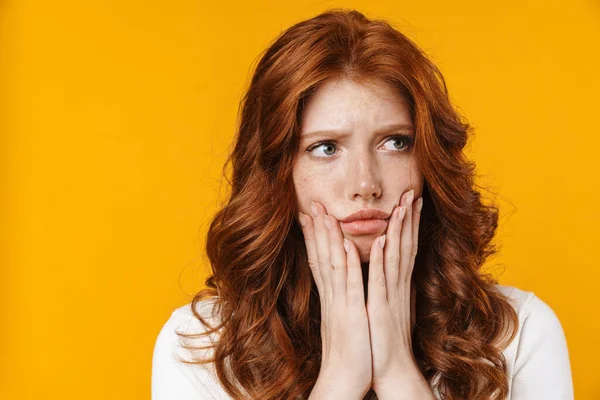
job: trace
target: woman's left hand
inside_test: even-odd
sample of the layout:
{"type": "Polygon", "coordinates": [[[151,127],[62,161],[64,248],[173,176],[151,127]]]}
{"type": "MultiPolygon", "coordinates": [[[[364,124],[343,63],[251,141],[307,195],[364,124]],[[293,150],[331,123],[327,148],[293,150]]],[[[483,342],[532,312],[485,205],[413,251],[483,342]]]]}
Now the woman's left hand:
{"type": "MultiPolygon", "coordinates": [[[[382,237],[377,237],[371,247],[369,269],[367,307],[372,353],[372,389],[377,392],[378,387],[388,385],[392,382],[399,383],[397,378],[406,377],[408,383],[419,371],[412,350],[412,334],[415,318],[414,290],[411,286],[411,279],[417,251],[419,225],[422,206],[422,197],[413,205],[414,189],[403,195],[400,203],[391,214],[384,239],[384,247],[380,246],[382,237]]],[[[358,251],[352,242],[350,251],[358,251]]]]}

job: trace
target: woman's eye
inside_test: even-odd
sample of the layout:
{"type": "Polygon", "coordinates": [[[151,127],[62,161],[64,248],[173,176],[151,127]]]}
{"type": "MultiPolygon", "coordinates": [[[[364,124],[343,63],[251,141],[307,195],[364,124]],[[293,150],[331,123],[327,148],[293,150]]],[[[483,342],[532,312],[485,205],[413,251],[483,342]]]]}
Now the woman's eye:
{"type": "MultiPolygon", "coordinates": [[[[318,143],[312,146],[307,149],[307,152],[315,154],[312,151],[320,147],[323,147],[324,151],[324,155],[328,156],[334,155],[332,153],[328,153],[328,151],[335,151],[330,149],[335,149],[335,144],[331,142],[321,142],[323,143],[318,143]]],[[[316,156],[319,157],[321,156],[316,156]]]]}
{"type": "MultiPolygon", "coordinates": [[[[313,145],[306,149],[307,152],[318,158],[328,158],[334,155],[336,147],[336,143],[329,141],[325,141],[313,145]],[[317,149],[323,147],[323,152],[324,156],[318,155],[313,151],[317,149]]],[[[386,143],[391,142],[392,146],[389,150],[400,152],[408,151],[412,144],[412,138],[407,135],[395,135],[390,137],[389,137],[386,143]],[[396,143],[402,143],[399,145],[396,143]]]]}
{"type": "Polygon", "coordinates": [[[392,150],[403,151],[405,151],[411,146],[412,142],[411,137],[403,135],[395,135],[397,136],[390,137],[388,141],[393,143],[394,142],[399,142],[404,144],[404,146],[400,146],[400,148],[397,148],[394,144],[392,150]]]}

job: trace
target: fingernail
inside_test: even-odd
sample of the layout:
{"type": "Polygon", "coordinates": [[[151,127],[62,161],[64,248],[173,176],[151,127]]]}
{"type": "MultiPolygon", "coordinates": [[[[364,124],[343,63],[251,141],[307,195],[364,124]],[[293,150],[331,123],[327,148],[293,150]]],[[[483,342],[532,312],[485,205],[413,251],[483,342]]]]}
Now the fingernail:
{"type": "Polygon", "coordinates": [[[331,228],[331,224],[328,217],[329,216],[325,216],[324,218],[325,222],[324,220],[325,225],[328,230],[331,228]]]}
{"type": "Polygon", "coordinates": [[[384,234],[384,235],[380,237],[380,239],[379,243],[381,248],[384,248],[385,244],[386,234],[384,234]]]}
{"type": "Polygon", "coordinates": [[[402,220],[405,214],[406,206],[401,206],[398,213],[398,220],[402,220]]]}
{"type": "Polygon", "coordinates": [[[343,241],[343,245],[347,253],[349,250],[349,246],[348,242],[346,238],[344,238],[343,241]]]}
{"type": "Polygon", "coordinates": [[[408,204],[412,203],[412,202],[414,198],[414,189],[410,189],[412,190],[408,193],[406,203],[408,204]]]}
{"type": "Polygon", "coordinates": [[[299,219],[300,223],[303,227],[306,226],[306,220],[303,213],[301,212],[299,212],[299,219]]]}
{"type": "Polygon", "coordinates": [[[421,197],[417,200],[416,207],[416,211],[420,213],[422,209],[423,205],[423,198],[421,197]]]}
{"type": "Polygon", "coordinates": [[[311,209],[314,216],[317,217],[318,213],[318,210],[316,205],[313,200],[312,202],[311,200],[311,209]]]}

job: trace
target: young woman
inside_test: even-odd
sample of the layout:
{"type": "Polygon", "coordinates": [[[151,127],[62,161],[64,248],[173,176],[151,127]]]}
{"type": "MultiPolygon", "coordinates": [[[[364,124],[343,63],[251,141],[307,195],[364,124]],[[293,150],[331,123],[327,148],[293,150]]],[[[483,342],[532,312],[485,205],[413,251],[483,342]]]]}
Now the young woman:
{"type": "Polygon", "coordinates": [[[238,399],[573,399],[573,389],[567,346],[562,326],[551,308],[531,292],[500,284],[480,270],[485,260],[498,251],[492,242],[498,223],[498,208],[484,203],[475,180],[475,166],[463,153],[471,128],[452,107],[441,72],[412,41],[383,21],[371,20],[356,11],[332,10],[290,27],[264,52],[245,96],[233,152],[230,198],[211,223],[206,248],[213,273],[191,303],[175,310],[157,337],[153,359],[152,390],[153,400],[238,399]]]}

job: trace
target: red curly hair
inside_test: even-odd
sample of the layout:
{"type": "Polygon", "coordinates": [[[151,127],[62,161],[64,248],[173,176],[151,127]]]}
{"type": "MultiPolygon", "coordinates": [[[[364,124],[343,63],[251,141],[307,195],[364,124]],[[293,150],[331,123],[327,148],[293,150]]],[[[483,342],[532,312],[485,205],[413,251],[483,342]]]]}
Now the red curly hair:
{"type": "MultiPolygon", "coordinates": [[[[300,122],[304,105],[321,82],[330,78],[381,79],[397,88],[408,101],[416,130],[414,148],[416,160],[424,178],[423,207],[413,279],[416,290],[416,322],[413,341],[413,352],[423,375],[429,383],[436,385],[443,400],[506,398],[509,388],[503,350],[515,337],[518,326],[517,315],[506,297],[495,287],[497,280],[480,270],[485,260],[499,251],[497,245],[491,243],[498,225],[498,208],[492,204],[486,205],[475,182],[475,165],[463,154],[471,129],[451,105],[445,81],[440,71],[412,41],[385,21],[369,19],[356,10],[333,9],[294,25],[281,34],[261,56],[241,104],[234,148],[223,170],[232,163],[231,191],[225,204],[211,222],[205,248],[213,270],[204,287],[192,300],[193,315],[208,329],[198,334],[178,333],[183,340],[219,332],[219,340],[210,347],[215,350],[211,357],[183,361],[195,364],[214,363],[216,374],[226,392],[235,399],[307,399],[317,379],[321,358],[320,305],[317,289],[309,268],[303,236],[296,217],[298,213],[291,170],[298,150],[300,122]],[[197,304],[207,298],[215,300],[221,320],[214,326],[196,311],[197,304]]],[[[364,399],[377,398],[371,389],[364,399]]]]}

